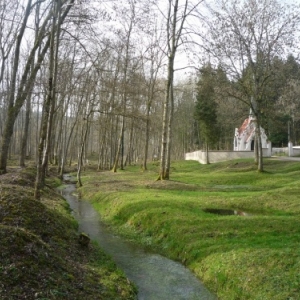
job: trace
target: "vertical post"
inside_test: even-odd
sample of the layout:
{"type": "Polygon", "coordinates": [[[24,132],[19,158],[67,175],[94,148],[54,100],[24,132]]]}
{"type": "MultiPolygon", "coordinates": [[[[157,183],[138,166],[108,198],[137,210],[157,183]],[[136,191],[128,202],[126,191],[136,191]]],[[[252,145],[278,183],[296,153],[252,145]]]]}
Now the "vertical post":
{"type": "Polygon", "coordinates": [[[288,144],[291,140],[290,135],[290,120],[288,120],[288,144]]]}
{"type": "Polygon", "coordinates": [[[294,156],[293,149],[293,143],[290,141],[289,140],[288,147],[288,156],[290,157],[294,156]]]}

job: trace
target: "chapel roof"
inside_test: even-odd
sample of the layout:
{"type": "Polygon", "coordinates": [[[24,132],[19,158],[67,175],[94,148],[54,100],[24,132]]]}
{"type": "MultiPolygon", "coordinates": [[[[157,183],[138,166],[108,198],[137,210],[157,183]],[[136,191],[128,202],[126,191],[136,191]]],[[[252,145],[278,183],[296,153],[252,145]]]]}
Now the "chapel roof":
{"type": "Polygon", "coordinates": [[[239,135],[240,135],[244,132],[247,127],[249,123],[249,119],[251,118],[246,118],[243,123],[242,125],[238,130],[239,135]]]}

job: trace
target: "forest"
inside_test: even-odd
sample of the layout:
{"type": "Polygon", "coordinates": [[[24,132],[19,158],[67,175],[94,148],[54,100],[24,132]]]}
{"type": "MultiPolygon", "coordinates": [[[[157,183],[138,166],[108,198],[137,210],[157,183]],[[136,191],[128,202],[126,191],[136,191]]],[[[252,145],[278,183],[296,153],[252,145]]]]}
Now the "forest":
{"type": "MultiPolygon", "coordinates": [[[[240,126],[251,110],[255,113],[258,125],[263,127],[274,146],[285,146],[290,139],[296,146],[300,139],[299,91],[300,69],[298,58],[300,14],[298,5],[274,0],[264,1],[194,1],[190,0],[146,1],[123,0],[119,1],[62,0],[54,1],[42,0],[10,1],[0,0],[0,134],[1,138],[0,173],[4,174],[11,159],[16,160],[22,168],[29,159],[37,165],[36,199],[44,183],[48,165],[58,166],[61,177],[66,166],[76,163],[78,170],[78,181],[80,186],[80,172],[91,158],[97,161],[98,169],[111,169],[115,172],[131,164],[139,164],[146,171],[148,161],[159,160],[161,168],[159,179],[169,179],[170,160],[182,159],[185,152],[196,150],[207,146],[212,149],[232,150],[234,129],[240,126]]],[[[256,141],[259,149],[259,130],[256,141]]]]}

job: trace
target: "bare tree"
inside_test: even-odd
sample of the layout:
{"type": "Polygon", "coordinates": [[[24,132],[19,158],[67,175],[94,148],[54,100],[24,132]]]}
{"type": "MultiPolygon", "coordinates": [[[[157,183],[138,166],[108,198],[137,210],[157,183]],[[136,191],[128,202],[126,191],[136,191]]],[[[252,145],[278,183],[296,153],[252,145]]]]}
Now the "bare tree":
{"type": "MultiPolygon", "coordinates": [[[[42,24],[39,29],[39,33],[37,34],[32,47],[27,57],[20,81],[17,87],[17,75],[19,70],[20,50],[28,19],[34,7],[31,0],[29,0],[27,5],[19,32],[15,43],[13,59],[13,65],[11,73],[11,80],[8,104],[8,113],[4,129],[1,146],[0,165],[0,173],[6,173],[6,170],[8,154],[10,144],[13,133],[14,124],[21,108],[23,105],[34,83],[38,70],[40,69],[45,56],[50,46],[51,36],[46,34],[49,26],[49,23],[53,15],[53,11],[50,9],[46,15],[42,24]],[[33,68],[32,63],[37,52],[42,44],[42,47],[33,68]]],[[[63,22],[67,16],[75,0],[66,0],[61,3],[64,8],[61,18],[61,22],[63,22]]],[[[34,3],[37,5],[38,1],[34,3]]]]}
{"type": "Polygon", "coordinates": [[[21,23],[20,16],[21,15],[20,11],[20,5],[19,1],[9,1],[1,0],[0,3],[1,10],[0,15],[0,56],[1,60],[0,71],[0,85],[4,75],[5,65],[8,58],[16,40],[17,34],[21,23]]]}
{"type": "Polygon", "coordinates": [[[147,170],[147,164],[149,148],[149,144],[151,124],[151,113],[153,109],[154,102],[157,97],[158,91],[158,86],[159,72],[161,71],[163,63],[164,53],[161,46],[162,40],[162,36],[158,28],[158,22],[154,22],[153,24],[149,24],[146,32],[145,33],[149,40],[149,45],[146,52],[142,56],[143,60],[142,63],[147,93],[146,104],[146,111],[145,113],[146,117],[145,140],[142,168],[143,170],[147,170]]]}
{"type": "Polygon", "coordinates": [[[61,1],[59,0],[56,2],[54,2],[52,7],[53,13],[52,26],[50,34],[50,42],[49,49],[50,47],[49,68],[48,91],[43,107],[43,111],[42,122],[39,145],[38,154],[37,173],[36,177],[35,194],[35,198],[38,199],[40,190],[43,186],[45,182],[46,169],[48,164],[48,154],[49,154],[53,119],[56,96],[56,87],[57,71],[58,61],[57,61],[59,42],[59,38],[61,22],[61,1]]]}
{"type": "MultiPolygon", "coordinates": [[[[24,128],[21,142],[20,157],[19,161],[20,167],[25,167],[26,148],[27,148],[28,141],[30,120],[31,108],[31,98],[32,96],[33,84],[26,98],[26,110],[25,115],[24,128]]],[[[40,9],[40,4],[39,2],[36,6],[35,23],[35,37],[36,39],[38,34],[40,21],[39,13],[40,9]]],[[[35,63],[33,58],[31,64],[31,68],[34,68],[35,63]]]]}
{"type": "Polygon", "coordinates": [[[124,145],[125,125],[125,118],[126,110],[128,99],[128,76],[130,65],[130,60],[132,56],[133,49],[132,44],[132,38],[133,32],[138,21],[137,6],[135,1],[129,0],[128,3],[128,9],[124,8],[119,12],[119,16],[121,17],[120,12],[125,16],[129,15],[129,19],[124,19],[124,32],[119,32],[121,39],[124,40],[124,45],[121,47],[124,52],[123,57],[124,57],[123,62],[122,75],[121,84],[122,92],[121,94],[122,108],[121,125],[119,139],[115,160],[112,171],[116,172],[120,160],[120,168],[124,170],[124,151],[125,143],[124,145]]]}
{"type": "Polygon", "coordinates": [[[170,175],[171,144],[172,137],[172,125],[174,109],[174,91],[173,87],[174,83],[174,65],[176,53],[183,40],[182,37],[183,35],[184,25],[187,18],[199,5],[203,1],[198,1],[196,4],[189,7],[189,0],[184,0],[182,7],[179,0],[168,0],[168,12],[165,17],[166,21],[167,47],[167,78],[166,83],[165,98],[163,106],[162,140],[161,145],[161,149],[160,170],[158,180],[164,180],[169,179],[170,175]]]}

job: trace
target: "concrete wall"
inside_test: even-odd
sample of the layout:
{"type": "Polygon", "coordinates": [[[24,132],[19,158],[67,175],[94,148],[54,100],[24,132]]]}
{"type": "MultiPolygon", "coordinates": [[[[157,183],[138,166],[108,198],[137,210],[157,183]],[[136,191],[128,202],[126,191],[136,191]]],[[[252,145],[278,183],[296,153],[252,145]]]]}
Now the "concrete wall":
{"type": "MultiPolygon", "coordinates": [[[[212,163],[237,159],[244,158],[254,158],[254,151],[209,151],[209,162],[212,163]]],[[[207,164],[206,156],[206,152],[201,150],[197,151],[188,153],[185,154],[185,160],[194,160],[199,162],[202,164],[207,164]]],[[[263,156],[265,157],[269,157],[272,155],[271,154],[268,148],[263,148],[263,156]]]]}
{"type": "MultiPolygon", "coordinates": [[[[214,163],[218,162],[231,160],[243,158],[254,158],[254,151],[209,151],[209,163],[214,163]]],[[[272,148],[270,141],[268,144],[268,148],[263,148],[263,157],[270,157],[273,155],[278,155],[283,154],[291,157],[296,156],[300,156],[300,146],[293,146],[292,143],[289,143],[288,147],[278,148],[272,148]]],[[[185,160],[194,160],[199,162],[202,164],[207,164],[206,153],[205,151],[200,150],[192,152],[185,154],[185,160]]]]}
{"type": "Polygon", "coordinates": [[[289,153],[289,148],[287,147],[282,147],[280,148],[276,147],[272,147],[272,155],[283,155],[281,154],[288,155],[289,153]]]}
{"type": "Polygon", "coordinates": [[[300,156],[300,146],[293,146],[293,145],[290,141],[288,144],[288,155],[291,157],[296,156],[300,156]]]}
{"type": "Polygon", "coordinates": [[[300,156],[300,146],[292,146],[294,145],[290,142],[288,145],[288,147],[275,148],[272,148],[272,155],[276,156],[277,155],[285,155],[290,157],[299,156],[300,156]]]}

